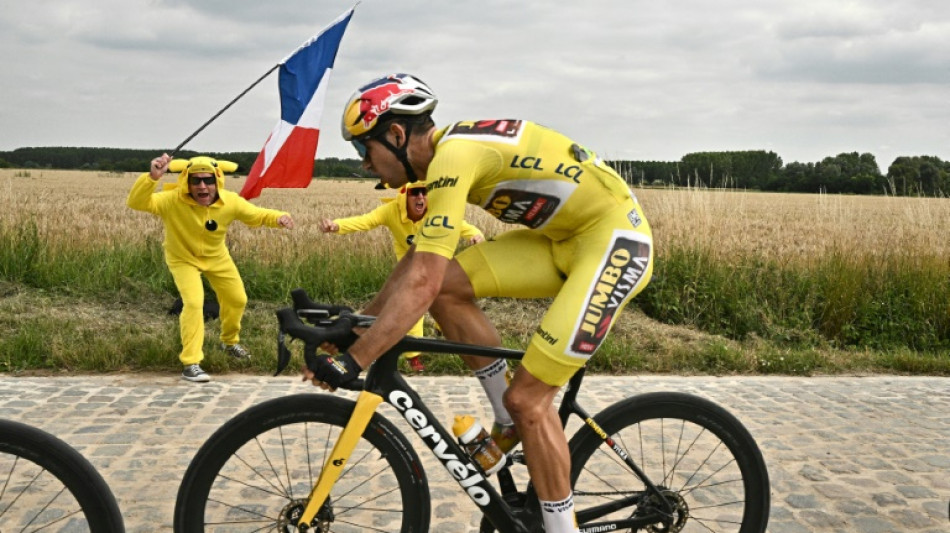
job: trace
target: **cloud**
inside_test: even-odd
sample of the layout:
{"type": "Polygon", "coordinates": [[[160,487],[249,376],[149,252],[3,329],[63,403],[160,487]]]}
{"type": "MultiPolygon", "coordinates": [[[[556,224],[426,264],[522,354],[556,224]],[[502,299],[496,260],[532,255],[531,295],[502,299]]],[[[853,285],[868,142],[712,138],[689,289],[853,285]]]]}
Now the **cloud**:
{"type": "Polygon", "coordinates": [[[827,10],[806,12],[784,20],[775,27],[775,54],[765,55],[755,69],[763,78],[787,81],[812,81],[832,83],[905,85],[922,83],[945,84],[950,83],[950,26],[945,12],[939,18],[927,18],[934,13],[927,9],[920,11],[914,9],[915,4],[875,5],[871,3],[848,2],[841,4],[829,4],[827,10]]]}
{"type": "MultiPolygon", "coordinates": [[[[556,6],[542,0],[465,2],[446,5],[418,0],[362,0],[344,38],[329,90],[318,157],[353,157],[352,149],[337,135],[340,108],[355,86],[389,72],[412,72],[428,82],[441,98],[435,117],[439,123],[478,118],[526,118],[560,130],[609,157],[660,160],[678,159],[688,152],[727,149],[772,149],[787,161],[817,161],[838,151],[873,151],[884,167],[897,155],[921,152],[950,158],[946,97],[950,76],[950,13],[939,1],[909,0],[896,4],[882,0],[818,1],[745,0],[654,2],[622,0],[592,0],[556,6]]],[[[1,149],[52,145],[150,148],[174,146],[282,58],[353,4],[348,0],[283,0],[279,3],[242,0],[32,0],[7,10],[0,24],[0,52],[6,60],[0,81],[1,149]]],[[[258,151],[279,116],[275,75],[255,88],[191,142],[191,149],[216,151],[258,151]]]]}

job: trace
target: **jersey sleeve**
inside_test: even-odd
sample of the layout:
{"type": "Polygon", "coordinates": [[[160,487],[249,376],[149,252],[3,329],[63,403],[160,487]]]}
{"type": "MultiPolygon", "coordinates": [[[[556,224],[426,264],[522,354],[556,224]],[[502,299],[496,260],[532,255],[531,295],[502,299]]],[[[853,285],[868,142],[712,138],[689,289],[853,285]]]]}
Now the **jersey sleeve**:
{"type": "Polygon", "coordinates": [[[450,259],[454,256],[462,231],[468,194],[474,183],[487,174],[496,173],[500,165],[501,157],[495,150],[475,143],[460,141],[451,141],[439,145],[427,173],[427,192],[429,204],[427,213],[416,241],[416,251],[434,253],[450,259]]]}

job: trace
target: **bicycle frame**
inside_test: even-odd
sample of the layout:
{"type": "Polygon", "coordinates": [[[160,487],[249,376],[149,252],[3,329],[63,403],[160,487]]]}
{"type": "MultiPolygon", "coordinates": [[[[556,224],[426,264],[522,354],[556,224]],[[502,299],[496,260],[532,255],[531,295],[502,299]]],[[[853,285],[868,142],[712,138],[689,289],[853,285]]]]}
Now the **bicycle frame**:
{"type": "MultiPolygon", "coordinates": [[[[325,504],[332,487],[342,472],[354,448],[380,403],[386,402],[395,408],[498,531],[504,533],[529,533],[535,530],[531,525],[541,523],[537,505],[511,506],[457,442],[457,438],[443,426],[397,369],[398,356],[405,351],[421,351],[429,353],[458,354],[519,359],[524,356],[524,351],[471,345],[436,339],[411,337],[407,336],[377,360],[368,370],[352,416],[337,441],[311,493],[308,503],[297,525],[303,529],[309,526],[325,504]]],[[[571,414],[575,414],[614,451],[617,455],[645,484],[646,491],[633,493],[613,502],[577,511],[577,519],[582,531],[607,531],[637,528],[659,523],[669,523],[673,507],[618,443],[614,442],[577,402],[577,394],[586,369],[582,368],[570,379],[557,412],[564,428],[571,414]],[[596,523],[590,522],[619,509],[632,506],[644,497],[645,492],[661,503],[662,514],[641,514],[633,518],[596,523]]],[[[506,456],[509,464],[497,473],[504,495],[517,494],[509,469],[510,459],[506,456]]],[[[528,502],[538,500],[529,482],[526,493],[528,502]]]]}

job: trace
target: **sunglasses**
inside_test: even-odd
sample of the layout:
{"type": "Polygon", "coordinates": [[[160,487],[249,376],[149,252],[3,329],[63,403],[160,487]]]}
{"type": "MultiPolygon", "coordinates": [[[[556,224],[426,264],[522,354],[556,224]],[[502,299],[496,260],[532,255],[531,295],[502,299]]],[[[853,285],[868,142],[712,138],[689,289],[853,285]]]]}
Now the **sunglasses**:
{"type": "Polygon", "coordinates": [[[425,196],[426,194],[426,189],[422,187],[415,187],[417,188],[408,189],[407,194],[410,196],[425,196]]]}
{"type": "Polygon", "coordinates": [[[354,139],[351,142],[361,159],[365,159],[366,157],[367,149],[366,145],[363,141],[354,139]]]}
{"type": "Polygon", "coordinates": [[[203,183],[207,186],[211,186],[216,184],[216,179],[214,176],[204,177],[199,177],[189,176],[188,181],[190,185],[196,186],[203,183]]]}

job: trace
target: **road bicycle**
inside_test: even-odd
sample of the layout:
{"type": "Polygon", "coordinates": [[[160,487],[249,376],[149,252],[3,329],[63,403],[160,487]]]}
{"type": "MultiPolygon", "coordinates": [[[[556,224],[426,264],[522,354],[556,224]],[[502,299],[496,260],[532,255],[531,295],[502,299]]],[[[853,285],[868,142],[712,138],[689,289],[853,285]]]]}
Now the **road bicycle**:
{"type": "Polygon", "coordinates": [[[108,533],[120,533],[125,531],[122,516],[113,494],[99,473],[80,453],[63,441],[40,429],[22,423],[0,419],[0,533],[45,531],[108,533]]]}
{"type": "MultiPolygon", "coordinates": [[[[505,455],[506,465],[491,478],[468,455],[398,371],[397,360],[402,351],[419,351],[431,354],[462,354],[521,359],[522,351],[463,344],[439,339],[406,336],[366,370],[365,378],[351,385],[359,394],[355,401],[331,394],[305,393],[270,400],[245,410],[218,429],[197,452],[183,478],[175,506],[174,529],[181,533],[212,531],[424,532],[429,531],[431,503],[427,476],[412,441],[376,409],[383,402],[390,405],[425,444],[482,514],[479,532],[529,533],[542,531],[538,499],[523,467],[523,455],[518,450],[505,455]]],[[[578,396],[585,372],[583,368],[572,377],[561,396],[558,413],[565,428],[572,414],[581,421],[569,443],[576,514],[581,532],[644,531],[653,533],[702,532],[758,533],[766,530],[770,501],[768,472],[757,444],[740,422],[723,408],[700,397],[674,392],[650,393],[622,399],[592,417],[581,407],[578,396]]],[[[353,328],[369,326],[375,318],[347,313],[345,308],[316,304],[299,288],[292,292],[294,307],[278,311],[278,374],[292,357],[286,339],[304,341],[304,359],[313,368],[317,347],[326,341],[343,349],[354,341],[353,328]]]]}

